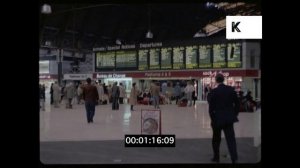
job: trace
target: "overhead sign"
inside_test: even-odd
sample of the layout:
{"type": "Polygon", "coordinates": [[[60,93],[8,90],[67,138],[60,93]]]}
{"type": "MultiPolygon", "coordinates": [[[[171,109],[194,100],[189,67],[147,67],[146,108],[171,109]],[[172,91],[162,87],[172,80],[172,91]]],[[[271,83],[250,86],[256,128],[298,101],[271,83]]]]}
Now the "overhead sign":
{"type": "Polygon", "coordinates": [[[161,51],[161,69],[172,69],[172,48],[170,47],[166,48],[162,48],[161,51]]]}
{"type": "Polygon", "coordinates": [[[137,67],[137,52],[134,50],[124,50],[122,51],[116,51],[116,67],[119,68],[133,67],[133,68],[137,67]]]}
{"type": "Polygon", "coordinates": [[[96,78],[98,79],[107,78],[125,78],[126,76],[126,74],[118,74],[114,73],[112,74],[97,74],[96,78]]]}
{"type": "Polygon", "coordinates": [[[64,80],[87,80],[85,79],[89,78],[93,79],[93,74],[64,74],[64,80]]]}
{"type": "Polygon", "coordinates": [[[138,60],[139,64],[138,66],[138,70],[148,70],[149,68],[148,64],[148,60],[149,50],[145,49],[143,50],[139,50],[138,53],[138,60]]]}
{"type": "Polygon", "coordinates": [[[226,68],[226,44],[216,44],[214,45],[213,46],[213,68],[226,68]]]}
{"type": "Polygon", "coordinates": [[[149,54],[149,69],[160,69],[160,61],[159,63],[160,57],[160,49],[150,49],[149,54]]]}
{"type": "Polygon", "coordinates": [[[39,79],[51,79],[51,75],[39,75],[39,79]]]}
{"type": "Polygon", "coordinates": [[[212,66],[212,59],[211,55],[212,53],[212,46],[210,45],[200,45],[199,48],[199,68],[211,68],[212,66]]]}
{"type": "Polygon", "coordinates": [[[148,72],[150,73],[145,73],[145,75],[143,76],[148,77],[171,77],[172,76],[171,72],[148,72]]]}
{"type": "Polygon", "coordinates": [[[98,52],[96,55],[96,68],[102,69],[109,68],[114,68],[115,66],[115,53],[114,51],[111,51],[107,52],[98,52]]]}
{"type": "Polygon", "coordinates": [[[186,69],[197,69],[198,67],[198,61],[197,57],[198,59],[197,53],[198,47],[196,46],[187,46],[185,52],[186,50],[186,69]]]}
{"type": "Polygon", "coordinates": [[[186,68],[184,66],[184,54],[185,50],[184,47],[174,47],[173,50],[173,69],[182,69],[186,68]]]}
{"type": "Polygon", "coordinates": [[[219,73],[223,75],[225,76],[223,77],[227,77],[231,74],[229,72],[217,71],[203,71],[202,75],[203,73],[203,76],[214,77],[219,73]]]}
{"type": "Polygon", "coordinates": [[[110,46],[103,46],[95,48],[93,48],[94,53],[95,52],[100,51],[115,51],[125,49],[140,49],[147,48],[158,47],[162,47],[164,43],[160,42],[151,43],[153,42],[149,43],[145,43],[133,44],[120,45],[110,46]]]}

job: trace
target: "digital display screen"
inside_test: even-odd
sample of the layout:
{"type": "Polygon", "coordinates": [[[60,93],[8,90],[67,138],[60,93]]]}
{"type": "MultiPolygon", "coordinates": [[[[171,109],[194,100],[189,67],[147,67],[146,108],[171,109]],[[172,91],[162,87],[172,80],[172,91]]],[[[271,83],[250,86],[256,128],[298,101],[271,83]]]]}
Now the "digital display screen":
{"type": "Polygon", "coordinates": [[[225,68],[226,66],[226,44],[215,44],[217,45],[213,45],[213,68],[225,68]]]}
{"type": "Polygon", "coordinates": [[[172,49],[171,47],[169,48],[162,48],[161,51],[161,69],[171,69],[172,67],[172,49]]]}
{"type": "Polygon", "coordinates": [[[173,70],[185,69],[212,68],[242,68],[242,44],[238,42],[230,42],[227,44],[223,43],[219,44],[210,44],[183,46],[156,48],[133,50],[104,51],[96,52],[96,69],[112,69],[117,68],[117,70],[122,70],[120,68],[131,70],[173,70]]]}
{"type": "Polygon", "coordinates": [[[200,46],[199,47],[199,68],[211,68],[212,66],[212,58],[211,60],[212,46],[210,45],[202,45],[200,46]]]}
{"type": "Polygon", "coordinates": [[[173,69],[183,69],[185,68],[184,61],[184,47],[174,47],[173,50],[173,69]]]}
{"type": "Polygon", "coordinates": [[[241,63],[241,43],[229,43],[227,46],[227,53],[228,67],[231,68],[240,68],[242,64],[241,63]]]}
{"type": "Polygon", "coordinates": [[[149,50],[139,50],[138,53],[138,59],[139,57],[138,62],[139,60],[138,70],[147,70],[149,69],[148,64],[148,60],[149,50]]]}
{"type": "Polygon", "coordinates": [[[100,52],[96,53],[96,68],[102,69],[109,68],[115,68],[115,51],[110,51],[106,52],[100,52]]]}
{"type": "Polygon", "coordinates": [[[160,49],[150,49],[149,56],[149,62],[150,64],[149,69],[160,69],[160,60],[159,62],[160,58],[160,49]]]}
{"type": "Polygon", "coordinates": [[[116,51],[116,67],[119,68],[133,67],[137,67],[137,61],[136,63],[137,58],[137,54],[136,51],[116,51]]]}
{"type": "Polygon", "coordinates": [[[198,58],[197,53],[198,47],[196,46],[189,46],[187,47],[186,48],[186,69],[194,69],[198,68],[198,58]]]}

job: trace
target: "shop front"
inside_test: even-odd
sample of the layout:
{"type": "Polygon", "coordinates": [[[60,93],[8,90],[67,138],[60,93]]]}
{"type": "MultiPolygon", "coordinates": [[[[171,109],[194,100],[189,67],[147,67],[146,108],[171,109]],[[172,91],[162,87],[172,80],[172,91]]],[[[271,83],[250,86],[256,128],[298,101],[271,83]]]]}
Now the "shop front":
{"type": "Polygon", "coordinates": [[[129,94],[131,90],[133,81],[132,77],[128,77],[128,75],[124,73],[96,73],[95,75],[94,73],[94,78],[100,83],[105,83],[106,86],[110,85],[112,86],[114,82],[117,82],[119,86],[120,83],[122,83],[123,87],[124,87],[127,94],[129,94]]]}
{"type": "Polygon", "coordinates": [[[47,91],[49,92],[50,90],[51,84],[55,82],[56,80],[57,82],[57,75],[49,74],[39,74],[39,84],[45,85],[46,91],[47,93],[47,91]]]}
{"type": "MultiPolygon", "coordinates": [[[[111,84],[115,81],[123,83],[123,86],[126,82],[126,90],[130,92],[132,82],[137,82],[138,87],[141,91],[150,88],[150,83],[154,80],[160,82],[161,84],[166,83],[171,83],[172,87],[178,82],[183,85],[187,83],[187,81],[192,81],[196,89],[196,95],[198,96],[198,100],[206,100],[206,96],[207,92],[205,88],[208,87],[212,89],[216,87],[215,78],[216,73],[222,73],[225,77],[224,84],[234,87],[237,92],[241,90],[245,91],[249,90],[253,93],[258,92],[254,89],[259,89],[260,91],[260,86],[255,85],[254,81],[255,82],[259,76],[259,70],[245,70],[241,69],[239,70],[192,70],[188,71],[184,70],[178,71],[157,71],[137,72],[139,71],[131,72],[122,72],[122,74],[114,73],[98,73],[93,76],[95,76],[102,81],[107,84],[111,84]]],[[[260,97],[258,94],[255,98],[260,97]]]]}
{"type": "Polygon", "coordinates": [[[39,61],[39,84],[45,85],[46,91],[48,91],[50,89],[51,85],[51,83],[55,83],[53,82],[57,81],[57,77],[58,77],[57,75],[53,75],[53,72],[50,72],[50,62],[49,60],[45,60],[43,61],[39,61]]]}

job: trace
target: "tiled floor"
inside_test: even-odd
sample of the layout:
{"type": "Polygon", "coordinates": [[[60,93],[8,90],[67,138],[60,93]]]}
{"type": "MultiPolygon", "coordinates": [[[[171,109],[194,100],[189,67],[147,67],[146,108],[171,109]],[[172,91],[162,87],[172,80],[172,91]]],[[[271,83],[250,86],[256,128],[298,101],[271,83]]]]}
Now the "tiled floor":
{"type": "MultiPolygon", "coordinates": [[[[40,160],[45,164],[66,164],[64,163],[73,164],[142,164],[153,163],[157,164],[161,163],[165,164],[184,163],[197,164],[210,163],[210,159],[212,156],[211,143],[211,139],[205,138],[199,139],[176,139],[176,147],[150,147],[128,148],[124,148],[124,141],[119,140],[97,141],[83,141],[41,142],[41,156],[40,160]]],[[[259,153],[260,149],[251,145],[254,141],[250,138],[237,138],[237,142],[239,158],[239,163],[257,163],[260,159],[260,155],[259,153]]],[[[220,149],[221,151],[221,157],[220,159],[221,163],[230,163],[230,159],[225,141],[223,138],[220,149]]]]}
{"type": "MultiPolygon", "coordinates": [[[[115,140],[119,141],[124,139],[125,134],[141,134],[141,109],[154,109],[153,106],[143,105],[134,106],[136,111],[130,111],[130,106],[127,104],[120,105],[120,110],[111,110],[111,104],[107,105],[100,105],[96,106],[96,113],[94,119],[94,123],[88,124],[86,120],[86,115],[84,105],[75,104],[72,109],[66,109],[64,103],[58,108],[50,107],[49,98],[46,102],[46,111],[40,111],[40,130],[41,152],[41,158],[47,158],[47,151],[49,151],[49,144],[46,148],[45,144],[57,142],[61,143],[63,142],[67,143],[73,141],[87,142],[92,141],[104,142],[104,140],[115,140]]],[[[210,121],[208,113],[208,106],[207,102],[196,102],[196,105],[192,107],[178,107],[174,104],[170,105],[161,105],[162,121],[162,134],[176,134],[176,140],[191,140],[196,139],[201,140],[208,140],[207,149],[211,154],[210,143],[212,132],[210,126],[210,121]]],[[[239,118],[239,122],[235,124],[236,137],[239,139],[247,139],[247,146],[251,149],[260,144],[260,111],[253,113],[240,113],[239,118]]],[[[257,162],[257,159],[250,158],[243,161],[257,162]]],[[[97,160],[96,163],[106,163],[106,161],[97,160]]],[[[252,154],[257,158],[257,150],[252,154]]],[[[59,154],[55,156],[60,156],[59,161],[64,157],[59,154]]],[[[66,159],[66,163],[74,163],[67,159],[66,159]]],[[[223,145],[226,145],[225,140],[223,140],[223,145]]],[[[246,151],[239,151],[240,154],[246,151]]],[[[77,157],[76,161],[80,162],[77,157]]],[[[225,152],[227,152],[227,148],[225,148],[225,152]]]]}

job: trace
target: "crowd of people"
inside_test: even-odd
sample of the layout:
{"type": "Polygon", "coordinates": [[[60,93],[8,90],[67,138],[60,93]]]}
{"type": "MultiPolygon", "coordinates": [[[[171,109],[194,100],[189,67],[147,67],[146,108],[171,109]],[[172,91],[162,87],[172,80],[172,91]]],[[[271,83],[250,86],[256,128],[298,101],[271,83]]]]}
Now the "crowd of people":
{"type": "MultiPolygon", "coordinates": [[[[57,82],[55,82],[51,84],[50,89],[50,104],[57,108],[61,105],[59,104],[65,104],[67,109],[68,108],[73,108],[72,104],[84,104],[83,94],[83,90],[86,85],[87,87],[88,82],[73,83],[75,82],[67,82],[65,85],[59,86],[57,82]]],[[[122,83],[120,83],[118,87],[116,82],[112,85],[114,86],[109,85],[105,85],[105,83],[91,82],[91,85],[94,85],[97,89],[97,93],[98,91],[99,98],[96,103],[99,104],[108,104],[118,102],[119,104],[123,104],[124,103],[124,99],[126,96],[125,88],[124,88],[122,83]]],[[[45,85],[40,84],[40,98],[41,102],[45,102],[45,95],[46,89],[45,85]]],[[[41,104],[41,109],[42,107],[42,103],[41,104]]]]}
{"type": "Polygon", "coordinates": [[[174,86],[172,82],[162,83],[153,81],[150,85],[150,87],[141,92],[138,96],[138,103],[141,104],[147,104],[154,105],[155,108],[159,108],[159,104],[173,104],[175,100],[175,105],[180,105],[182,102],[189,103],[189,106],[195,105],[195,100],[196,102],[197,98],[195,91],[196,90],[194,86],[192,81],[188,81],[187,84],[176,82],[174,86]]]}
{"type": "MultiPolygon", "coordinates": [[[[107,85],[104,83],[102,83],[91,81],[91,85],[95,85],[99,97],[95,105],[99,105],[112,104],[112,110],[119,110],[119,104],[124,104],[125,100],[127,100],[127,103],[131,105],[131,110],[133,110],[133,106],[137,104],[152,105],[157,109],[159,109],[159,105],[168,104],[175,104],[181,107],[183,107],[195,105],[195,101],[199,98],[196,94],[196,89],[192,80],[185,82],[175,82],[177,83],[167,82],[161,83],[157,81],[152,81],[149,87],[142,90],[137,87],[136,83],[132,83],[132,88],[130,94],[127,96],[123,83],[113,82],[115,83],[107,85]]],[[[59,86],[57,82],[51,84],[50,91],[51,98],[50,103],[56,108],[58,108],[60,104],[65,104],[65,108],[72,109],[74,104],[84,104],[83,91],[84,88],[87,84],[87,82],[82,82],[78,83],[68,82],[63,86],[59,86]]],[[[245,95],[243,91],[239,91],[237,94],[240,102],[240,111],[252,112],[257,105],[252,96],[251,91],[247,91],[245,95]]],[[[40,107],[43,111],[45,108],[44,104],[45,100],[45,85],[40,85],[40,97],[41,103],[40,107]]],[[[212,89],[209,85],[204,86],[203,100],[207,100],[208,95],[212,89]]]]}
{"type": "Polygon", "coordinates": [[[239,91],[238,96],[239,101],[240,103],[240,107],[239,111],[242,112],[253,112],[258,106],[257,102],[253,100],[252,93],[251,91],[247,91],[245,95],[243,91],[239,91]]]}
{"type": "MultiPolygon", "coordinates": [[[[234,129],[233,125],[238,121],[238,113],[241,111],[253,111],[257,105],[252,96],[251,91],[247,91],[245,95],[243,91],[236,92],[233,87],[228,86],[224,84],[224,76],[219,73],[216,77],[217,86],[213,89],[206,85],[204,91],[205,100],[207,100],[209,105],[209,113],[211,120],[211,124],[213,135],[212,140],[213,154],[212,162],[220,162],[220,154],[219,150],[221,141],[221,132],[224,131],[224,132],[232,162],[232,163],[236,163],[238,158],[234,129]]],[[[127,98],[125,89],[122,83],[114,82],[112,86],[110,85],[106,86],[105,83],[92,82],[92,81],[89,77],[85,83],[80,83],[76,84],[72,82],[65,83],[65,86],[60,87],[56,82],[52,84],[50,90],[51,98],[50,102],[56,109],[62,101],[65,101],[66,109],[72,109],[74,103],[80,104],[85,103],[87,122],[92,124],[95,113],[95,109],[96,105],[107,104],[111,104],[113,110],[119,110],[119,104],[123,104],[125,98],[127,98]]],[[[196,93],[196,89],[193,81],[189,81],[185,84],[177,82],[174,87],[172,82],[162,83],[153,80],[149,87],[143,91],[139,89],[135,83],[133,83],[128,100],[131,111],[135,111],[134,106],[138,104],[144,104],[153,105],[155,109],[160,109],[160,104],[172,104],[173,101],[180,106],[192,106],[197,98],[196,93]]],[[[46,91],[45,85],[39,84],[40,94],[40,108],[45,111],[45,89],[46,91]]]]}

